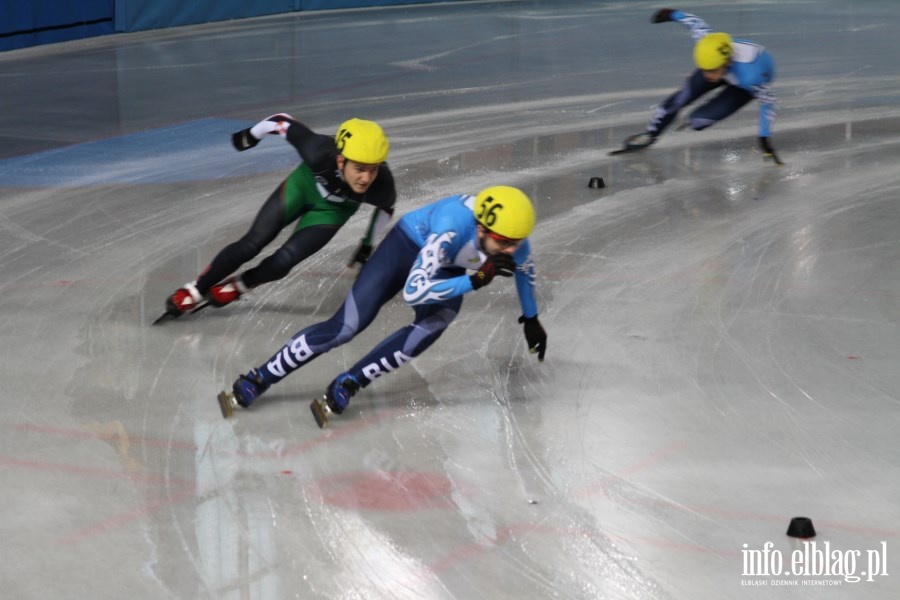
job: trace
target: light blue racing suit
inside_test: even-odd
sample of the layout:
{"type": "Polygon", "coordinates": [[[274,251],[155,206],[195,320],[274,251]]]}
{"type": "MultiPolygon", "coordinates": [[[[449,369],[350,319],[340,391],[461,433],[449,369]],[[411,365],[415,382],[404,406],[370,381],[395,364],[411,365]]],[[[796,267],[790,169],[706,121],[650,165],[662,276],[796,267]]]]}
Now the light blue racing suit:
{"type": "MultiPolygon", "coordinates": [[[[759,101],[759,137],[768,137],[775,118],[775,100],[770,87],[775,75],[774,60],[762,45],[746,40],[732,39],[732,61],[724,77],[717,83],[708,83],[699,69],[692,72],[681,89],[672,94],[657,109],[646,129],[654,136],[660,135],[675,118],[679,110],[716,88],[726,86],[724,90],[710,101],[692,112],[688,123],[692,129],[701,130],[731,115],[754,98],[759,101]]],[[[702,18],[675,9],[669,18],[689,29],[695,42],[710,32],[710,27],[702,18]]]]}
{"type": "MultiPolygon", "coordinates": [[[[340,309],[328,320],[303,329],[258,369],[264,381],[271,385],[326,352],[349,341],[371,324],[381,307],[402,290],[403,300],[415,310],[414,321],[386,338],[348,371],[364,387],[380,376],[393,371],[420,354],[439,338],[459,312],[464,294],[473,290],[467,270],[478,268],[487,257],[477,246],[476,222],[473,212],[475,197],[468,195],[456,195],[438,201],[408,213],[390,231],[362,269],[340,309]]],[[[525,317],[538,316],[534,293],[535,273],[530,254],[530,243],[526,238],[512,255],[517,265],[514,277],[522,312],[525,317]]]]}

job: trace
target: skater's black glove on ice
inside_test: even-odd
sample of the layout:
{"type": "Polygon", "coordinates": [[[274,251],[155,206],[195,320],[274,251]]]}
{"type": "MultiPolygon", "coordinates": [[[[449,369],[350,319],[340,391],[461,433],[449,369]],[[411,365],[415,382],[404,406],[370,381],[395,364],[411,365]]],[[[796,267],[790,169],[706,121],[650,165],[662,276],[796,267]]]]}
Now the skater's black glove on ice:
{"type": "Polygon", "coordinates": [[[768,137],[759,137],[759,145],[765,159],[771,159],[776,165],[781,166],[784,164],[780,159],[772,146],[768,137]]]}
{"type": "Polygon", "coordinates": [[[652,23],[656,24],[671,21],[671,16],[675,9],[666,8],[662,8],[655,12],[651,20],[652,23]]]}
{"type": "Polygon", "coordinates": [[[490,283],[495,276],[511,277],[514,274],[516,266],[514,259],[510,254],[504,253],[488,256],[476,272],[470,278],[473,289],[476,290],[490,283]]]}
{"type": "Polygon", "coordinates": [[[524,324],[524,332],[530,353],[537,353],[539,361],[543,362],[547,344],[547,335],[541,324],[536,316],[528,318],[524,316],[520,316],[518,322],[524,324]]]}
{"type": "Polygon", "coordinates": [[[357,263],[363,265],[367,262],[371,255],[373,248],[371,245],[361,241],[347,265],[347,267],[352,267],[357,263]]]}
{"type": "Polygon", "coordinates": [[[232,134],[232,144],[237,151],[243,151],[254,147],[261,141],[257,139],[250,133],[250,127],[232,134]]]}

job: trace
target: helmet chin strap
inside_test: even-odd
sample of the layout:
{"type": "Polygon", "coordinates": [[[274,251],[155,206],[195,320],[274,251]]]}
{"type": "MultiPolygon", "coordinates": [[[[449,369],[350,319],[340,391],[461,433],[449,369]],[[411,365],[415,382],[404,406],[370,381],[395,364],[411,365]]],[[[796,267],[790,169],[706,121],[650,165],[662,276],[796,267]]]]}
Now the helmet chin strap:
{"type": "Polygon", "coordinates": [[[349,194],[354,194],[355,192],[346,179],[344,172],[348,161],[344,156],[343,165],[337,168],[338,176],[343,185],[341,186],[346,188],[349,194]]]}

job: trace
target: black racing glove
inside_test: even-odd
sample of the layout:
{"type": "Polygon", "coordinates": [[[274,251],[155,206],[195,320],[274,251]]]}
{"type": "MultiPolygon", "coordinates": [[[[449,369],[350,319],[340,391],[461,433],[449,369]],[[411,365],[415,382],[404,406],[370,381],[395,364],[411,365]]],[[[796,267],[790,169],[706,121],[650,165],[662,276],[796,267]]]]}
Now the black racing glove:
{"type": "Polygon", "coordinates": [[[368,244],[363,240],[360,243],[347,265],[347,267],[352,267],[357,263],[364,265],[368,260],[371,255],[373,249],[372,245],[368,244]]]}
{"type": "Polygon", "coordinates": [[[770,142],[769,137],[759,137],[759,145],[765,159],[771,159],[777,166],[782,166],[785,164],[780,159],[776,153],[770,142]]]}
{"type": "Polygon", "coordinates": [[[547,335],[541,324],[536,316],[528,318],[523,315],[519,317],[518,322],[524,324],[524,332],[530,353],[537,353],[539,361],[543,362],[547,344],[547,335]]]}
{"type": "Polygon", "coordinates": [[[511,255],[507,253],[501,253],[488,256],[479,268],[470,278],[473,289],[476,290],[490,283],[495,276],[509,277],[514,274],[516,266],[515,261],[511,255]]]}
{"type": "Polygon", "coordinates": [[[237,151],[243,151],[254,147],[261,141],[257,139],[250,133],[250,127],[232,134],[232,144],[237,151]]]}
{"type": "Polygon", "coordinates": [[[655,24],[667,22],[672,20],[671,16],[675,9],[663,8],[656,11],[650,21],[655,24]]]}

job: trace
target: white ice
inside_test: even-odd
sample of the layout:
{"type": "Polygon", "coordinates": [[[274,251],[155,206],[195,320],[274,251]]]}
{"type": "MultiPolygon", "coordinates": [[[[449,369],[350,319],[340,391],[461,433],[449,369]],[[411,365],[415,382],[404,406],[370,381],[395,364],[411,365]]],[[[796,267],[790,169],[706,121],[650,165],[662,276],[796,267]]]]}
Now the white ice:
{"type": "Polygon", "coordinates": [[[756,105],[703,132],[671,131],[642,155],[608,157],[627,135],[642,130],[656,103],[679,86],[690,67],[690,35],[676,24],[650,24],[656,2],[469,2],[372,10],[302,13],[86,40],[0,54],[0,346],[2,370],[0,432],[0,581],[8,598],[638,599],[825,598],[895,599],[900,595],[900,453],[897,442],[900,425],[900,180],[899,3],[885,0],[701,2],[682,7],[722,30],[765,44],[776,57],[779,112],[772,139],[787,166],[766,165],[756,149],[756,105]],[[541,319],[550,337],[545,363],[526,352],[514,290],[501,282],[467,297],[460,317],[428,353],[366,389],[326,431],[317,429],[306,406],[334,376],[412,316],[399,301],[388,304],[370,329],[281,383],[233,421],[222,420],[214,397],[240,374],[271,356],[297,329],[332,315],[354,279],[345,266],[367,219],[358,215],[323,252],[231,306],[151,328],[169,293],[198,274],[219,249],[245,231],[262,202],[297,162],[293,149],[276,137],[241,155],[229,147],[229,133],[282,110],[327,133],[351,115],[378,120],[390,134],[400,213],[447,195],[503,183],[523,187],[539,208],[534,245],[541,319]],[[837,575],[748,576],[745,561],[769,542],[769,559],[790,570],[795,551],[829,548],[837,575]],[[819,532],[814,545],[784,535],[792,516],[810,516],[819,532]],[[605,189],[587,188],[593,176],[604,177],[605,189]]]}

